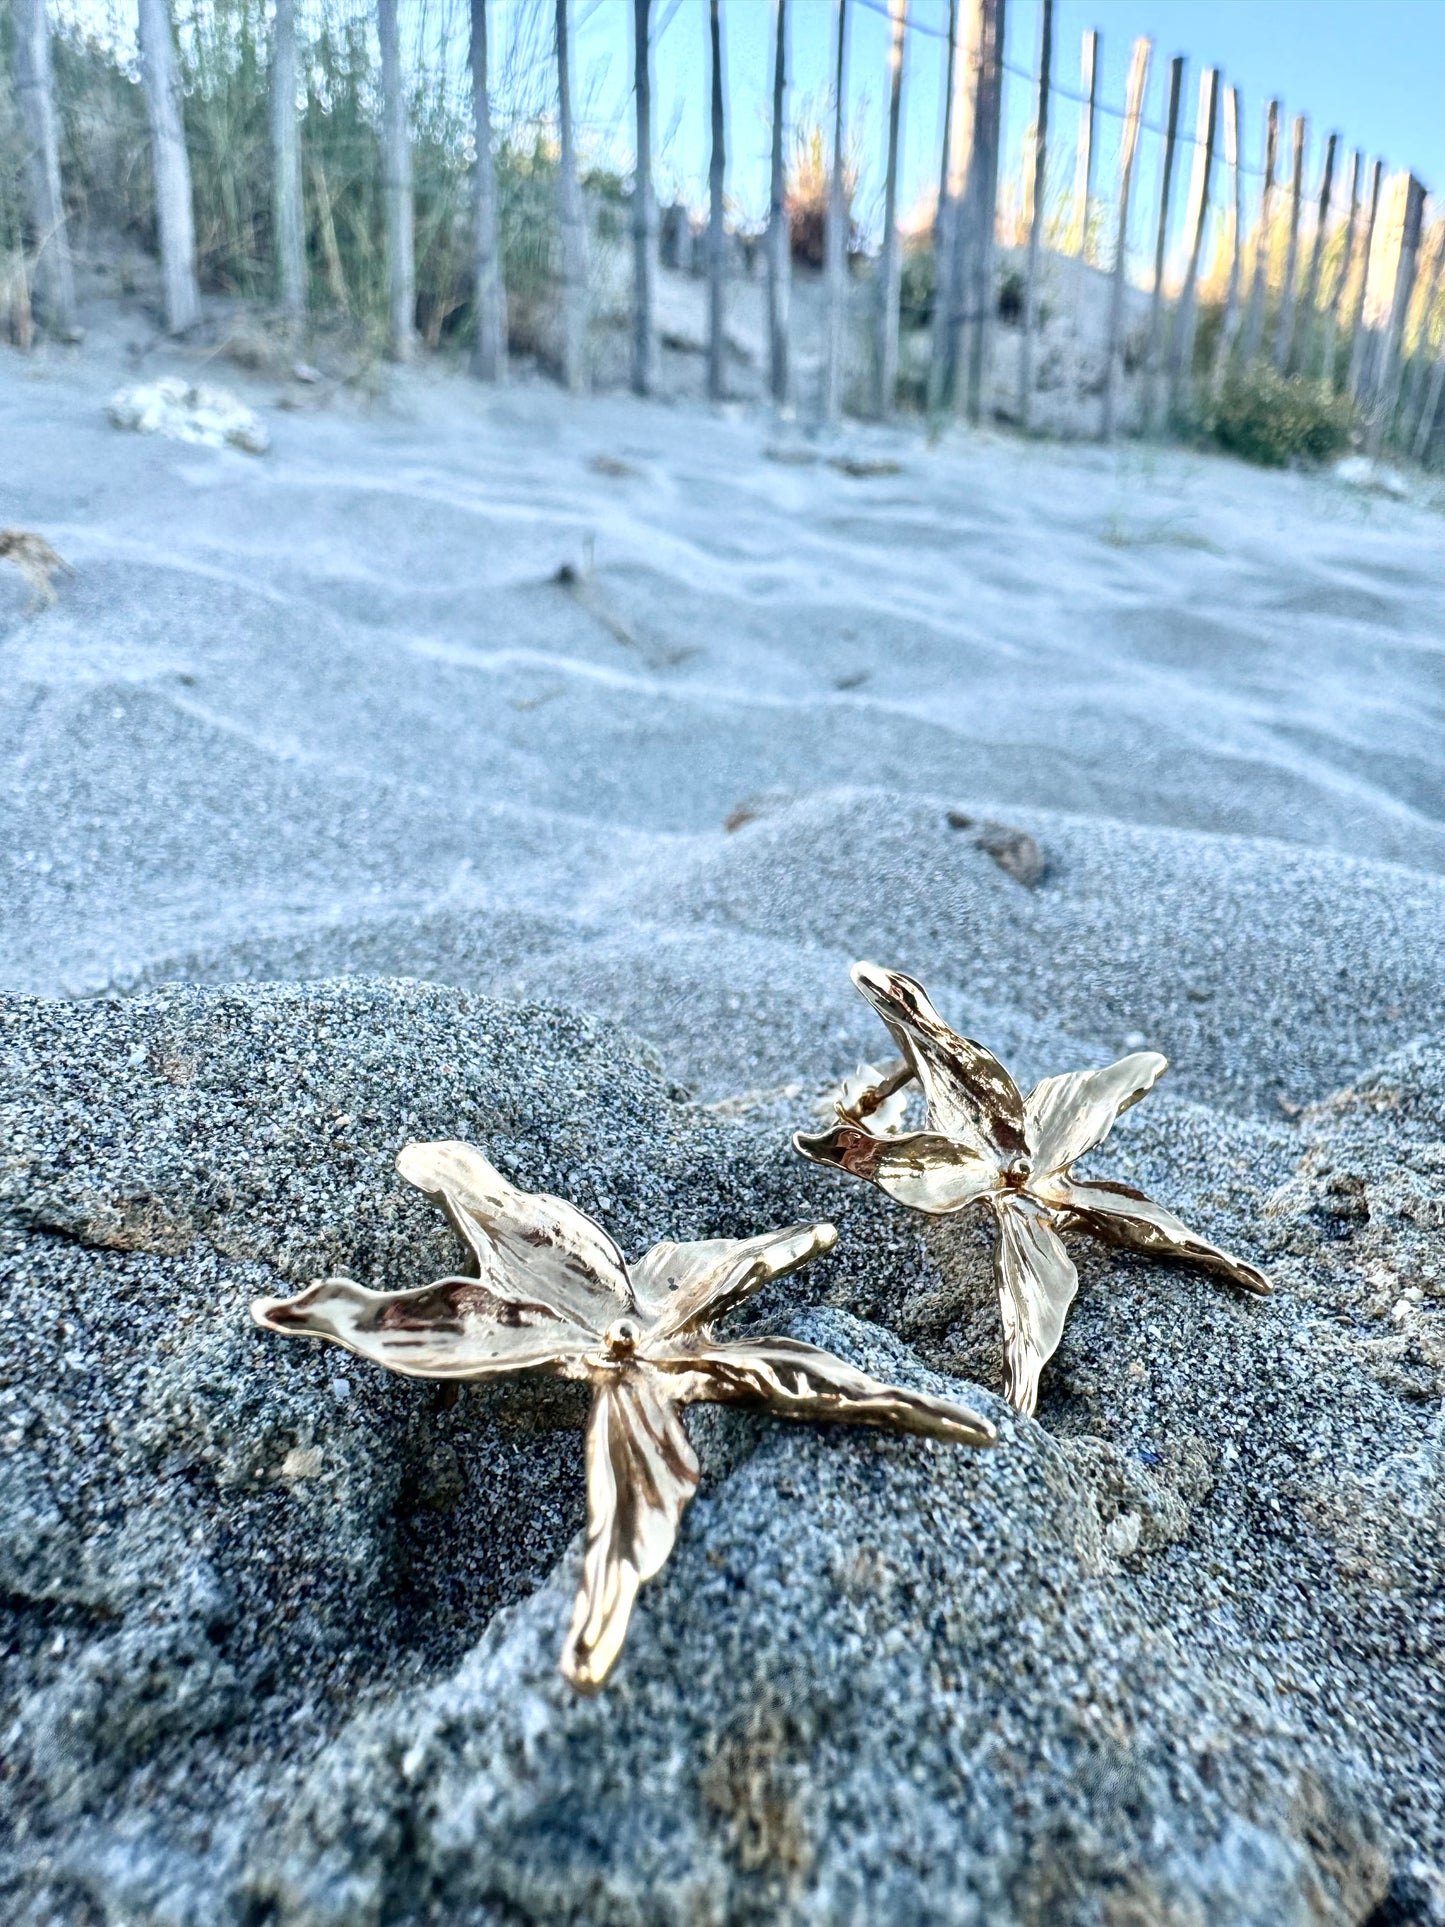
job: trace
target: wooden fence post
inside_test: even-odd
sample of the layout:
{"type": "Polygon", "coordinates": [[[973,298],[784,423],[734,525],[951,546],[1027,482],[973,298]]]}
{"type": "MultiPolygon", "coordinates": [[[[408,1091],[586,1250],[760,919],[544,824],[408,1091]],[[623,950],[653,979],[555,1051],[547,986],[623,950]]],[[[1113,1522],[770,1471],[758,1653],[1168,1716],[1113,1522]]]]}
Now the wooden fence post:
{"type": "Polygon", "coordinates": [[[168,0],[139,0],[140,59],[150,125],[152,160],[161,255],[166,327],[171,334],[181,334],[200,320],[200,298],[197,284],[192,184],[182,118],[180,82],[168,0]]]}
{"type": "Polygon", "coordinates": [[[1216,400],[1222,394],[1227,380],[1229,361],[1240,326],[1240,302],[1244,240],[1243,177],[1240,150],[1241,107],[1239,89],[1231,85],[1223,95],[1223,119],[1225,162],[1230,178],[1230,205],[1229,226],[1230,260],[1225,307],[1217,343],[1212,379],[1212,392],[1216,400]]]}
{"type": "Polygon", "coordinates": [[[497,188],[492,139],[488,69],[487,0],[471,0],[470,62],[473,82],[474,168],[474,270],[476,329],[471,368],[476,378],[493,383],[505,379],[507,354],[507,316],[506,293],[498,227],[497,188]]]}
{"type": "Polygon", "coordinates": [[[1168,232],[1168,223],[1184,66],[1183,56],[1175,56],[1170,62],[1164,160],[1161,184],[1150,313],[1144,424],[1146,432],[1153,427],[1158,405],[1158,387],[1162,360],[1164,317],[1163,285],[1168,232]]]}
{"type": "Polygon", "coordinates": [[[891,34],[889,110],[885,180],[884,228],[879,273],[879,304],[876,354],[877,374],[876,408],[879,418],[886,420],[893,412],[898,371],[901,253],[897,222],[898,164],[908,9],[908,0],[890,0],[891,34]]]}
{"type": "Polygon", "coordinates": [[[844,144],[845,89],[847,30],[847,0],[837,0],[833,127],[825,231],[825,285],[826,323],[822,413],[825,424],[835,424],[840,417],[845,331],[847,228],[848,216],[844,176],[845,159],[844,144]]]}
{"type": "Polygon", "coordinates": [[[991,369],[996,310],[993,282],[1006,18],[1006,0],[982,0],[978,84],[978,127],[973,149],[973,176],[965,231],[969,241],[972,266],[971,310],[974,320],[969,346],[967,409],[969,420],[976,425],[982,417],[991,369]]]}
{"type": "Polygon", "coordinates": [[[933,231],[934,292],[931,318],[927,397],[929,411],[936,411],[942,403],[949,322],[948,276],[952,255],[952,207],[951,174],[957,57],[958,0],[949,0],[944,87],[944,115],[940,176],[933,231]]]}
{"type": "Polygon", "coordinates": [[[397,0],[378,0],[377,14],[382,74],[383,116],[382,174],[389,280],[390,344],[394,359],[409,360],[415,348],[414,209],[410,144],[400,47],[397,0]]]}
{"type": "Polygon", "coordinates": [[[1313,359],[1312,353],[1317,327],[1317,309],[1323,254],[1331,207],[1338,134],[1330,133],[1327,141],[1321,189],[1303,299],[1303,333],[1292,359],[1292,365],[1307,372],[1313,359]]]}
{"type": "Polygon", "coordinates": [[[950,0],[946,104],[939,212],[935,227],[935,289],[929,384],[929,408],[951,407],[955,398],[961,347],[963,288],[963,197],[971,167],[976,114],[978,28],[982,0],[961,0],[968,11],[961,45],[959,31],[959,0],[950,0]]]}
{"type": "Polygon", "coordinates": [[[1101,37],[1097,30],[1085,30],[1082,38],[1081,61],[1081,88],[1082,102],[1079,121],[1070,240],[1074,255],[1071,281],[1074,335],[1078,336],[1085,306],[1089,211],[1093,181],[1099,64],[1101,37]]]}
{"type": "Polygon", "coordinates": [[[270,101],[273,224],[278,290],[281,306],[293,320],[302,316],[306,306],[306,265],[297,96],[297,52],[295,0],[275,0],[271,48],[270,101]]]}
{"type": "Polygon", "coordinates": [[[1356,148],[1352,155],[1349,211],[1339,270],[1331,296],[1327,316],[1321,375],[1326,384],[1333,384],[1340,312],[1352,267],[1356,245],[1364,155],[1356,148]]]}
{"type": "Polygon", "coordinates": [[[46,0],[15,0],[15,86],[26,149],[25,170],[27,207],[36,253],[36,281],[46,323],[61,334],[75,334],[77,318],[72,260],[67,233],[59,163],[58,127],[55,106],[50,37],[46,0]]]}
{"type": "Polygon", "coordinates": [[[1429,275],[1421,285],[1421,300],[1416,345],[1410,356],[1400,408],[1400,440],[1402,445],[1412,448],[1417,437],[1424,401],[1422,390],[1426,371],[1430,364],[1430,327],[1445,269],[1445,221],[1438,221],[1429,275]]]}
{"type": "Polygon", "coordinates": [[[1126,283],[1128,225],[1132,180],[1152,46],[1149,38],[1140,36],[1134,43],[1127,88],[1125,118],[1121,141],[1117,234],[1111,282],[1105,357],[1105,379],[1101,411],[1101,440],[1111,442],[1116,432],[1118,390],[1121,376],[1123,323],[1126,283]]]}
{"type": "Polygon", "coordinates": [[[1274,213],[1280,121],[1280,102],[1272,99],[1266,108],[1265,163],[1250,293],[1241,346],[1242,359],[1247,362],[1252,360],[1261,352],[1269,269],[1269,252],[1274,213]]]}
{"type": "Polygon", "coordinates": [[[1418,261],[1425,195],[1424,185],[1411,174],[1405,181],[1401,236],[1390,307],[1378,357],[1366,450],[1372,457],[1378,454],[1393,423],[1400,387],[1400,346],[1418,261]]]}
{"type": "Polygon", "coordinates": [[[724,289],[726,242],[724,218],[724,195],[726,172],[726,141],[722,34],[719,0],[709,0],[710,90],[710,138],[708,252],[708,398],[716,402],[723,399],[726,391],[724,289]]]}
{"type": "Polygon", "coordinates": [[[1305,116],[1298,115],[1293,124],[1289,227],[1283,284],[1274,351],[1275,367],[1284,373],[1289,366],[1293,343],[1296,308],[1296,288],[1304,161],[1308,124],[1305,116]]]}
{"type": "Polygon", "coordinates": [[[1170,412],[1177,417],[1184,406],[1192,377],[1197,324],[1197,287],[1204,240],[1208,220],[1210,187],[1215,146],[1218,109],[1219,71],[1210,67],[1201,75],[1193,161],[1185,227],[1190,236],[1190,250],[1177,310],[1170,387],[1170,412]]]}
{"type": "Polygon", "coordinates": [[[584,392],[588,384],[587,345],[588,320],[586,219],[577,172],[572,113],[567,0],[556,0],[556,50],[558,83],[559,171],[559,219],[562,265],[562,374],[565,387],[574,394],[584,392]]]}
{"type": "Polygon", "coordinates": [[[1371,191],[1364,235],[1360,279],[1352,313],[1351,336],[1351,352],[1347,376],[1346,388],[1351,400],[1359,401],[1369,337],[1363,323],[1375,231],[1377,223],[1383,178],[1383,161],[1377,158],[1373,164],[1371,191]]]}
{"type": "Polygon", "coordinates": [[[1022,340],[1020,346],[1018,407],[1020,422],[1026,431],[1030,425],[1034,367],[1034,339],[1038,324],[1038,284],[1040,252],[1046,213],[1047,148],[1053,31],[1053,0],[1041,0],[1041,37],[1034,140],[1032,204],[1027,253],[1022,340]]]}
{"type": "Polygon", "coordinates": [[[1445,387],[1445,342],[1443,342],[1432,367],[1424,402],[1412,443],[1412,453],[1417,461],[1424,463],[1428,455],[1439,410],[1442,391],[1445,387]]]}
{"type": "Polygon", "coordinates": [[[633,0],[635,141],[635,173],[632,203],[633,272],[633,320],[631,386],[640,397],[652,394],[657,382],[657,345],[655,321],[655,289],[657,266],[657,218],[651,170],[650,0],[633,0]]]}
{"type": "Polygon", "coordinates": [[[1098,30],[1085,30],[1082,39],[1081,66],[1081,90],[1083,101],[1080,114],[1073,194],[1073,240],[1079,262],[1086,260],[1088,236],[1088,212],[1092,189],[1100,36],[1098,30]]]}
{"type": "Polygon", "coordinates": [[[791,241],[786,195],[786,122],[787,0],[776,0],[772,101],[769,222],[767,236],[767,316],[769,347],[769,387],[774,404],[780,407],[787,405],[790,391],[789,324],[791,261],[791,241]]]}

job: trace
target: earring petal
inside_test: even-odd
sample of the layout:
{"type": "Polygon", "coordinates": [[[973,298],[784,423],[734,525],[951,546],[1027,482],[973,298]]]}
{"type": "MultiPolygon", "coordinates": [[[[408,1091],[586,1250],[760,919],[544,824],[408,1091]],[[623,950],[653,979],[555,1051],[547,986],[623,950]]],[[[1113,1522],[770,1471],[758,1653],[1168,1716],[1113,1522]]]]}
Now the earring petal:
{"type": "Polygon", "coordinates": [[[932,1132],[904,1133],[878,1137],[853,1125],[841,1125],[822,1133],[795,1133],[792,1145],[803,1157],[873,1183],[902,1204],[936,1216],[958,1212],[994,1191],[1001,1181],[998,1164],[969,1145],[932,1132]]]}
{"type": "Polygon", "coordinates": [[[879,1426],[981,1447],[995,1444],[997,1432],[989,1421],[958,1403],[886,1384],[859,1371],[818,1347],[795,1340],[769,1338],[705,1346],[695,1358],[678,1360],[681,1369],[699,1371],[706,1385],[695,1396],[713,1402],[762,1403],[772,1416],[879,1426]]]}
{"type": "Polygon", "coordinates": [[[1025,1151],[1024,1100],[1009,1072],[985,1047],[951,1029],[940,1016],[920,984],[903,973],[862,961],[851,967],[852,980],[884,1022],[921,1082],[927,1103],[929,1128],[967,1142],[982,1155],[998,1156],[1005,1162],[1025,1151]]]}
{"type": "Polygon", "coordinates": [[[998,1207],[999,1238],[994,1258],[1004,1339],[1004,1396],[1025,1416],[1036,1409],[1040,1370],[1059,1344],[1067,1312],[1078,1287],[1077,1272],[1063,1244],[1042,1210],[1019,1198],[1010,1198],[998,1207]]]}
{"type": "Polygon", "coordinates": [[[662,1395],[650,1377],[634,1371],[598,1388],[588,1423],[586,1441],[588,1524],[582,1581],[561,1659],[562,1672],[581,1691],[599,1690],[621,1652],[639,1585],[659,1572],[673,1548],[683,1511],[697,1488],[701,1471],[676,1405],[662,1395]]]}
{"type": "Polygon", "coordinates": [[[285,1335],[312,1335],[328,1339],[402,1376],[471,1380],[531,1370],[566,1376],[597,1340],[590,1330],[560,1316],[547,1303],[499,1299],[483,1281],[455,1277],[403,1292],[376,1292],[342,1277],[320,1281],[291,1299],[254,1300],[251,1315],[261,1327],[285,1335]]]}
{"type": "Polygon", "coordinates": [[[1272,1287],[1261,1270],[1193,1233],[1177,1216],[1139,1191],[1122,1183],[1055,1178],[1048,1186],[1048,1198],[1068,1228],[1076,1228],[1106,1242],[1150,1256],[1176,1258],[1213,1271],[1259,1296],[1271,1295],[1272,1287]]]}
{"type": "Polygon", "coordinates": [[[1044,1079],[1034,1087],[1024,1104],[1030,1156],[1036,1173],[1058,1173],[1104,1141],[1118,1116],[1145,1096],[1168,1068],[1168,1059],[1156,1052],[1139,1052],[1101,1069],[1062,1074],[1044,1079]]]}
{"type": "Polygon", "coordinates": [[[500,1296],[545,1301],[561,1316],[599,1330],[634,1303],[622,1254],[610,1236],[575,1206],[547,1194],[526,1192],[513,1185],[474,1147],[460,1142],[409,1143],[396,1158],[399,1175],[441,1206],[475,1258],[480,1275],[500,1296]]]}
{"type": "Polygon", "coordinates": [[[654,1318],[650,1336],[669,1337],[711,1323],[775,1278],[795,1270],[833,1247],[837,1230],[825,1223],[802,1224],[744,1241],[715,1240],[686,1243],[661,1242],[630,1267],[630,1277],[640,1311],[654,1318]]]}

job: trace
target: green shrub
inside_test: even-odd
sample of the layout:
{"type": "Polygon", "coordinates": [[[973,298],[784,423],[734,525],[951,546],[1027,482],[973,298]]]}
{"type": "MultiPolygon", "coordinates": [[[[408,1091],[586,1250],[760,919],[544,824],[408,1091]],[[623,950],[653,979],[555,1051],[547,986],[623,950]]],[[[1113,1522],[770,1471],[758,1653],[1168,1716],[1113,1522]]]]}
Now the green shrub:
{"type": "Polygon", "coordinates": [[[112,236],[147,252],[156,246],[154,205],[148,125],[144,100],[135,76],[127,71],[114,50],[73,22],[51,39],[59,126],[61,177],[73,239],[83,246],[89,236],[112,236]]]}
{"type": "Polygon", "coordinates": [[[1282,375],[1266,362],[1256,361],[1231,373],[1204,426],[1219,446],[1247,460],[1268,466],[1283,466],[1295,460],[1322,461],[1347,447],[1357,422],[1356,408],[1347,396],[1336,394],[1328,383],[1301,375],[1282,375]]]}
{"type": "Polygon", "coordinates": [[[1023,270],[1010,266],[1002,273],[999,283],[997,303],[997,314],[1004,323],[1011,326],[1022,326],[1024,315],[1026,288],[1026,279],[1023,270]]]}
{"type": "MultiPolygon", "coordinates": [[[[367,338],[384,339],[389,302],[381,179],[380,104],[372,11],[345,0],[319,0],[299,45],[302,170],[309,298],[312,314],[345,314],[367,338]]],[[[272,293],[274,275],[269,144],[269,28],[267,0],[207,0],[207,5],[175,6],[187,142],[192,170],[199,275],[207,290],[264,299],[272,293]]],[[[148,124],[132,48],[69,20],[54,39],[63,182],[76,237],[115,235],[150,253],[156,245],[148,124]]],[[[473,329],[472,126],[468,79],[448,69],[417,73],[410,98],[418,329],[431,346],[468,340],[473,329]]],[[[543,348],[558,272],[556,140],[547,104],[524,97],[531,68],[547,79],[524,30],[545,15],[531,0],[499,54],[496,163],[500,224],[513,348],[525,351],[543,348]]],[[[18,167],[4,165],[15,140],[7,118],[6,34],[0,24],[0,257],[19,223],[18,167]]],[[[589,198],[615,201],[621,189],[614,177],[592,174],[589,198]]]]}
{"type": "Polygon", "coordinates": [[[12,27],[5,15],[0,15],[0,255],[21,251],[24,240],[24,210],[21,192],[25,151],[25,142],[16,105],[12,76],[12,27]]]}

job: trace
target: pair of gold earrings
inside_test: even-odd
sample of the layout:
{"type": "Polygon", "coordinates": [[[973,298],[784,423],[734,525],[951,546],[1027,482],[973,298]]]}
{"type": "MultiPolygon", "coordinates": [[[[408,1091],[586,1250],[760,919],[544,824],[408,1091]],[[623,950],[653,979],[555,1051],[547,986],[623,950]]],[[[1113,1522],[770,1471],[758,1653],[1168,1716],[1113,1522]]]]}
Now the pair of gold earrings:
{"type": "MultiPolygon", "coordinates": [[[[581,1691],[600,1688],[619,1655],[638,1588],[665,1563],[701,1471],[680,1415],[691,1402],[746,1403],[780,1417],[864,1423],[980,1447],[996,1442],[995,1427],[961,1404],[881,1383],[811,1344],[770,1337],[718,1340],[713,1324],[772,1279],[797,1269],[835,1244],[832,1224],[805,1224],[743,1241],[661,1242],[630,1266],[603,1228],[563,1200],[519,1190],[465,1143],[409,1143],[397,1159],[399,1173],[442,1207],[470,1254],[474,1272],[408,1290],[378,1293],[344,1278],[323,1279],[292,1299],[256,1300],[252,1316],[269,1331],[323,1337],[402,1375],[463,1382],[531,1371],[590,1383],[594,1394],[586,1435],[588,1530],[582,1580],[560,1665],[581,1691]]],[[[837,1124],[792,1140],[804,1156],[875,1184],[904,1205],[939,1216],[987,1203],[997,1226],[995,1261],[1004,1334],[1005,1396],[1023,1414],[1035,1410],[1040,1369],[1057,1347],[1078,1277],[1059,1234],[1077,1231],[1148,1254],[1192,1260],[1261,1295],[1271,1289],[1261,1272],[1194,1235],[1171,1213],[1127,1185],[1073,1178],[1070,1165],[1104,1140],[1118,1115],[1146,1094],[1167,1067],[1158,1053],[1136,1053],[1107,1068],[1046,1078],[1026,1097],[990,1052],[947,1027],[916,980],[861,962],[850,974],[892,1034],[902,1060],[849,1079],[836,1100],[837,1124]],[[905,1088],[916,1080],[926,1105],[924,1129],[904,1132],[905,1088]]]]}

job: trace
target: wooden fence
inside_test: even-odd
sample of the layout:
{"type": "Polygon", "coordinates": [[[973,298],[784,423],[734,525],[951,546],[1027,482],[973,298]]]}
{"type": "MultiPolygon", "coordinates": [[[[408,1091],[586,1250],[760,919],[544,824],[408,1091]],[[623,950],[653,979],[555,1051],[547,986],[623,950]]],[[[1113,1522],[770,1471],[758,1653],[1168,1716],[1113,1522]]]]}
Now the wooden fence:
{"type": "MultiPolygon", "coordinates": [[[[796,336],[795,198],[789,180],[790,29],[796,0],[772,0],[766,85],[772,111],[769,213],[745,271],[765,282],[765,388],[774,400],[833,422],[845,411],[887,419],[904,397],[936,412],[1056,428],[1060,383],[1069,390],[1069,431],[1101,437],[1195,428],[1243,380],[1320,382],[1355,404],[1366,446],[1430,457],[1445,434],[1442,420],[1445,230],[1420,181],[1346,146],[1336,132],[1312,143],[1304,114],[1287,121],[1278,99],[1253,105],[1261,161],[1251,166],[1245,101],[1219,70],[1205,67],[1190,86],[1183,57],[1160,61],[1146,38],[1134,42],[1121,98],[1107,97],[1099,32],[1085,33],[1078,71],[1056,36],[1054,0],[934,0],[831,0],[820,346],[806,375],[796,336]],[[850,44],[866,11],[888,19],[887,68],[866,78],[886,103],[881,235],[860,261],[848,199],[850,44]],[[944,99],[936,207],[923,231],[901,233],[900,126],[910,81],[924,61],[936,63],[944,99]],[[903,316],[905,268],[920,255],[932,260],[931,309],[903,316]],[[1017,44],[1036,20],[1036,63],[1008,53],[1008,12],[1017,44]],[[1056,343],[1073,344],[1062,377],[1056,343]]],[[[174,24],[167,0],[139,0],[139,69],[146,96],[167,322],[179,334],[199,315],[193,189],[182,124],[174,24]]],[[[46,0],[17,0],[16,98],[26,149],[27,231],[37,304],[60,329],[73,326],[74,303],[53,100],[46,0]]],[[[627,16],[633,98],[629,380],[645,396],[659,383],[658,210],[653,185],[653,52],[678,0],[570,0],[574,13],[605,6],[627,16]]],[[[574,392],[589,381],[588,213],[579,175],[570,67],[577,26],[566,0],[535,0],[546,7],[555,77],[558,374],[574,392]]],[[[472,369],[481,380],[503,379],[507,362],[507,293],[494,168],[488,0],[466,0],[472,117],[472,369]]],[[[411,136],[396,0],[374,2],[380,102],[378,129],[392,352],[401,359],[417,352],[411,136]]],[[[728,392],[727,318],[741,272],[726,222],[729,127],[721,38],[734,0],[696,0],[707,12],[707,215],[697,255],[706,281],[706,392],[728,392]]],[[[295,319],[306,302],[304,164],[297,135],[296,0],[279,0],[270,30],[272,229],[276,294],[295,319]]]]}

